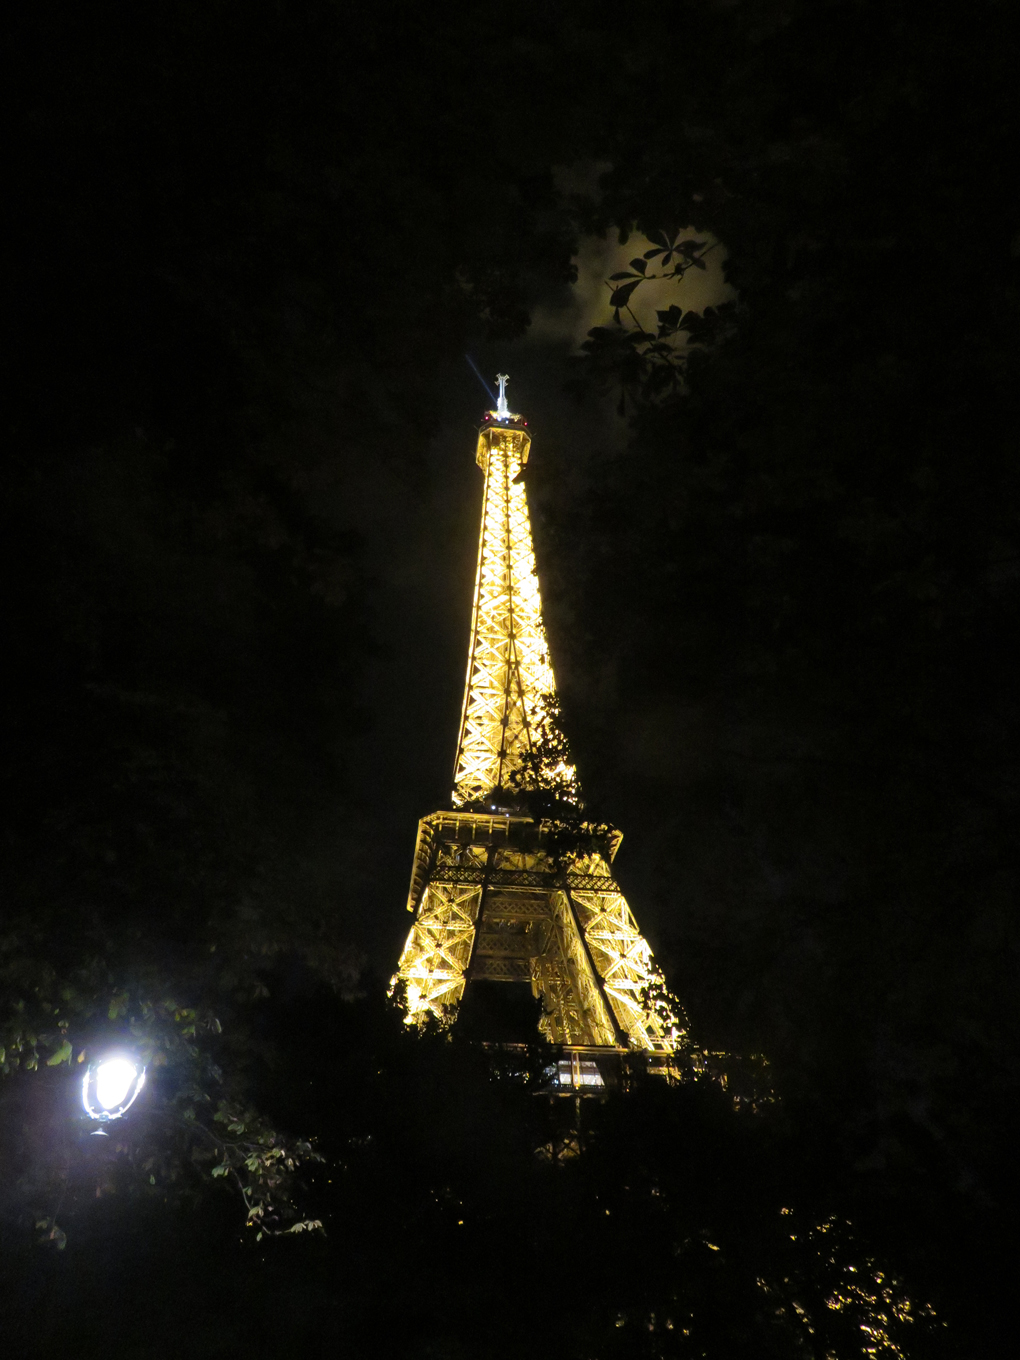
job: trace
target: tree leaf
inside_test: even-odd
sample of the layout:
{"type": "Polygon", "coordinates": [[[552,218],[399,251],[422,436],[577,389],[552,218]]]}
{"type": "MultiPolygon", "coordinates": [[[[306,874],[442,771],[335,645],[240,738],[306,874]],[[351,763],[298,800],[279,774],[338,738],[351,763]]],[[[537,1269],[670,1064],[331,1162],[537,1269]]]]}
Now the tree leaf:
{"type": "Polygon", "coordinates": [[[629,282],[614,290],[610,300],[610,305],[617,309],[626,305],[635,289],[642,280],[638,279],[629,282]]]}
{"type": "Polygon", "coordinates": [[[70,1042],[65,1039],[61,1045],[47,1061],[46,1066],[53,1067],[67,1061],[70,1066],[73,1053],[72,1046],[70,1042]]]}

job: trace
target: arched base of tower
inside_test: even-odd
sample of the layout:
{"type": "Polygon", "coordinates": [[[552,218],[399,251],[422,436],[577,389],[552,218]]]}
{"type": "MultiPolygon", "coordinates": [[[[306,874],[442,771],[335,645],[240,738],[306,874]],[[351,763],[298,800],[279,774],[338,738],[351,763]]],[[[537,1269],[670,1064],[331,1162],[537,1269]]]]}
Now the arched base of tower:
{"type": "MultiPolygon", "coordinates": [[[[438,812],[420,822],[408,907],[416,916],[400,961],[397,977],[403,984],[409,1021],[432,1015],[444,1024],[457,1023],[474,1008],[473,992],[482,985],[529,992],[538,1005],[533,1012],[539,1031],[554,1045],[671,1054],[684,1039],[684,1026],[661,997],[661,978],[609,866],[620,838],[611,834],[583,851],[564,849],[561,827],[516,813],[438,812]]],[[[504,1009],[518,999],[509,995],[484,1003],[504,1009]]]]}

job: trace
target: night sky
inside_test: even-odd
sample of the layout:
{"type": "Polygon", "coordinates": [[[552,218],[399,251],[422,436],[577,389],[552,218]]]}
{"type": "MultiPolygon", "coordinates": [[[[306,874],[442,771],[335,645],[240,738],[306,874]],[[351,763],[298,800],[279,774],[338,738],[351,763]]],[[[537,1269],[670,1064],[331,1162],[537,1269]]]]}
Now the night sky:
{"type": "MultiPolygon", "coordinates": [[[[282,1321],[259,1353],[284,1355],[298,1332],[311,1353],[513,1356],[551,1320],[539,1307],[478,1348],[479,1325],[510,1305],[487,1274],[460,1332],[442,1319],[375,1336],[382,1262],[399,1236],[392,1292],[409,1291],[435,1222],[454,1235],[474,1206],[491,1235],[462,1250],[465,1271],[498,1241],[539,1259],[521,1209],[547,1193],[498,1131],[517,1126],[468,1055],[407,1057],[381,1001],[411,920],[403,910],[418,817],[447,806],[464,678],[482,487],[474,436],[497,370],[534,437],[527,486],[562,716],[592,814],[623,829],[617,877],[703,1048],[768,1058],[780,1113],[757,1141],[689,1094],[613,1102],[561,1219],[611,1201],[625,1244],[655,1240],[669,1261],[762,1195],[847,1217],[949,1325],[917,1342],[916,1355],[989,1354],[1016,1252],[989,1251],[1017,1189],[1017,765],[1020,731],[1012,640],[1019,620],[1017,57],[1004,5],[893,7],[868,0],[680,2],[663,12],[535,3],[351,9],[335,3],[178,3],[117,15],[42,3],[16,16],[9,150],[4,530],[7,651],[5,876],[0,937],[0,1046],[21,1056],[0,1083],[0,1244],[17,1284],[12,1356],[69,1342],[76,1299],[142,1287],[110,1264],[151,1232],[166,1351],[88,1331],[81,1354],[172,1354],[177,1303],[206,1287],[169,1266],[200,1236],[238,1316],[272,1295],[282,1321]],[[194,1051],[171,1059],[153,1101],[233,1099],[355,1168],[356,1192],[310,1171],[302,1213],[329,1220],[321,1254],[238,1256],[243,1213],[181,1148],[149,1170],[59,1172],[63,1015],[72,1066],[106,1040],[163,1034],[179,1035],[181,1006],[196,1008],[194,1051]],[[615,322],[605,280],[657,244],[689,240],[708,253],[680,280],[641,287],[615,322]],[[642,1218],[627,1198],[644,1175],[676,1217],[642,1218]],[[657,353],[655,332],[675,302],[687,327],[657,353]],[[60,1218],[67,1249],[34,1242],[60,1218]],[[48,1332],[25,1320],[52,1307],[48,1332]]],[[[756,1332],[757,1305],[682,1342],[652,1284],[617,1308],[596,1273],[571,1325],[545,1333],[564,1356],[821,1354],[820,1345],[756,1332]],[[659,1317],[636,1337],[617,1317],[659,1317]]],[[[209,1320],[178,1340],[197,1356],[237,1354],[209,1320]]],[[[718,1281],[682,1297],[723,1300],[718,1281]]]]}

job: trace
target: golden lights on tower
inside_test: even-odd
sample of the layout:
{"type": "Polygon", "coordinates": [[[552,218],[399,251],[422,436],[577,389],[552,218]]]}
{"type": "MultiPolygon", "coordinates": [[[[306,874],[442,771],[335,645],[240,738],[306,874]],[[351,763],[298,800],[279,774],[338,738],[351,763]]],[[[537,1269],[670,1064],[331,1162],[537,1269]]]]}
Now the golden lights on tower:
{"type": "MultiPolygon", "coordinates": [[[[535,820],[510,791],[549,736],[548,704],[556,689],[544,627],[524,479],[531,443],[526,421],[507,407],[505,375],[500,375],[497,407],[484,415],[475,455],[485,479],[466,683],[454,772],[453,809],[432,814],[420,822],[407,907],[416,916],[398,965],[409,1022],[432,1014],[445,1024],[453,1020],[467,984],[477,980],[526,983],[544,1004],[540,1028],[552,1043],[601,1049],[633,1048],[663,1054],[674,1052],[684,1034],[679,1020],[666,1004],[649,1000],[663,982],[610,867],[621,835],[608,829],[581,848],[566,851],[555,821],[535,820]]],[[[567,758],[560,757],[551,771],[560,797],[579,804],[575,770],[567,758]]]]}
{"type": "MultiPolygon", "coordinates": [[[[522,418],[500,410],[488,413],[477,440],[476,460],[484,474],[483,507],[466,682],[454,777],[453,803],[456,808],[482,800],[494,789],[504,789],[524,754],[532,750],[544,727],[542,699],[556,690],[548,653],[524,480],[531,439],[522,418]]],[[[564,766],[563,774],[572,781],[574,771],[564,766]]]]}

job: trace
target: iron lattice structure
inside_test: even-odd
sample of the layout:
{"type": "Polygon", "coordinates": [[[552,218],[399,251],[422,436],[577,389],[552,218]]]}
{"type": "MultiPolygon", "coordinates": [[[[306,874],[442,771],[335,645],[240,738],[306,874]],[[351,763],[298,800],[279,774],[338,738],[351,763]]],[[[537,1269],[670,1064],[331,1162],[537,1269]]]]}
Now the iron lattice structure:
{"type": "MultiPolygon", "coordinates": [[[[409,1022],[434,1014],[443,1024],[453,1021],[467,984],[477,980],[525,983],[544,1004],[540,1028],[554,1044],[606,1050],[637,1049],[666,1055],[675,1051],[684,1036],[679,1019],[665,1004],[648,1000],[662,979],[610,867],[622,836],[610,830],[583,852],[564,853],[556,823],[537,821],[513,805],[505,790],[547,736],[547,698],[556,692],[546,640],[523,474],[532,442],[524,421],[507,410],[501,375],[500,403],[487,414],[477,442],[477,461],[486,476],[465,694],[454,774],[453,810],[434,813],[420,821],[407,909],[416,916],[398,965],[397,978],[404,983],[409,1022]]],[[[574,767],[563,759],[554,771],[559,789],[579,802],[574,767]]]]}
{"type": "Polygon", "coordinates": [[[523,475],[530,449],[530,436],[520,420],[511,425],[506,420],[488,424],[479,432],[476,459],[485,476],[481,528],[465,692],[454,777],[453,804],[457,807],[483,800],[493,789],[504,789],[523,756],[544,733],[543,698],[556,690],[541,613],[541,600],[523,475]]]}

